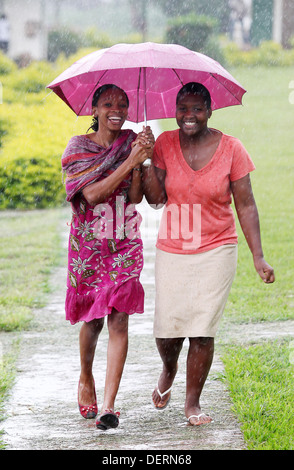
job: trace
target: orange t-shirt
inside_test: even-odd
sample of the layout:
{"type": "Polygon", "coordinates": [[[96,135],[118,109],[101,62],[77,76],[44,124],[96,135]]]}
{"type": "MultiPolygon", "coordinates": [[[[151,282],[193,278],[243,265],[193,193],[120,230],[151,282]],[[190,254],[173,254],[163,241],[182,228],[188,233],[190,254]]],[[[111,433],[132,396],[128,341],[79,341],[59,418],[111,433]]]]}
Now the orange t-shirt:
{"type": "Polygon", "coordinates": [[[238,139],[228,135],[222,134],[218,147],[209,163],[201,169],[196,171],[189,166],[184,157],[181,150],[179,136],[179,129],[165,132],[158,137],[155,145],[153,161],[155,166],[166,171],[165,187],[167,195],[167,199],[162,216],[156,245],[159,249],[173,253],[197,253],[207,251],[224,244],[238,244],[234,213],[231,206],[232,198],[230,186],[230,182],[240,179],[255,169],[254,165],[247,151],[238,139]]]}

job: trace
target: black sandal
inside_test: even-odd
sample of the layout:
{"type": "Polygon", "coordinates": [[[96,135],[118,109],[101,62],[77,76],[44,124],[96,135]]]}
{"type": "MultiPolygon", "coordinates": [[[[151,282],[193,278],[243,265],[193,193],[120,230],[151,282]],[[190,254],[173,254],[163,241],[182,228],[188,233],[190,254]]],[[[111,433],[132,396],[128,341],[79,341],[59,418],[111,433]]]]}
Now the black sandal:
{"type": "Polygon", "coordinates": [[[116,428],[119,424],[119,420],[120,412],[115,412],[114,414],[113,410],[105,410],[105,412],[98,417],[96,421],[96,427],[101,430],[106,430],[112,428],[116,428]]]}

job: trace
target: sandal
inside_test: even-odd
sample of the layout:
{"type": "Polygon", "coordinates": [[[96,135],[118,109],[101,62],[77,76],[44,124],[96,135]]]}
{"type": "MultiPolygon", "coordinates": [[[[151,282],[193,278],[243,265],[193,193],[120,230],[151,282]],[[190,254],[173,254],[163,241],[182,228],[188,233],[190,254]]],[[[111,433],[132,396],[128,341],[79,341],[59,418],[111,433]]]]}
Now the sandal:
{"type": "Polygon", "coordinates": [[[192,415],[187,418],[187,422],[188,421],[190,425],[194,426],[198,426],[204,424],[210,424],[212,421],[213,423],[212,418],[204,413],[201,413],[197,415],[192,415]],[[210,421],[204,422],[200,422],[200,418],[202,417],[205,416],[210,419],[210,421]],[[190,421],[191,418],[195,418],[198,419],[198,423],[192,424],[190,421]]]}
{"type": "Polygon", "coordinates": [[[91,419],[95,418],[98,412],[97,402],[96,395],[95,386],[95,382],[94,385],[95,400],[94,404],[90,405],[81,405],[79,402],[79,389],[80,383],[79,381],[78,390],[78,403],[80,414],[86,419],[91,419]]]}
{"type": "MultiPolygon", "coordinates": [[[[166,408],[167,407],[169,403],[171,398],[171,393],[167,400],[163,406],[158,406],[155,404],[153,399],[152,399],[154,407],[158,410],[162,410],[166,408]]],[[[162,393],[159,391],[159,387],[157,385],[156,391],[160,397],[161,401],[162,400],[164,396],[171,392],[172,388],[171,386],[169,389],[162,393]]]]}
{"type": "Polygon", "coordinates": [[[105,430],[112,428],[116,428],[119,424],[119,420],[120,412],[114,412],[114,411],[110,409],[111,410],[105,410],[105,412],[99,416],[97,420],[96,421],[96,426],[98,429],[105,430]]]}

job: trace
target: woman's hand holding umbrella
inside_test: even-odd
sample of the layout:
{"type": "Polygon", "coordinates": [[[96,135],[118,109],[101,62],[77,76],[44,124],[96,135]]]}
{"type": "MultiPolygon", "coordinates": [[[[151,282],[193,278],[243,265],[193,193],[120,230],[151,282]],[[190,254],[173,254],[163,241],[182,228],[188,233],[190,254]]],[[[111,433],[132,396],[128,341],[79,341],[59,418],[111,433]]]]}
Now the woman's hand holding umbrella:
{"type": "Polygon", "coordinates": [[[138,134],[137,139],[133,142],[132,147],[140,146],[140,147],[146,151],[144,160],[140,162],[143,163],[148,159],[152,159],[153,149],[155,141],[155,139],[151,129],[150,126],[145,127],[144,125],[143,127],[143,131],[139,133],[138,134]],[[146,155],[147,152],[147,157],[146,155]]]}

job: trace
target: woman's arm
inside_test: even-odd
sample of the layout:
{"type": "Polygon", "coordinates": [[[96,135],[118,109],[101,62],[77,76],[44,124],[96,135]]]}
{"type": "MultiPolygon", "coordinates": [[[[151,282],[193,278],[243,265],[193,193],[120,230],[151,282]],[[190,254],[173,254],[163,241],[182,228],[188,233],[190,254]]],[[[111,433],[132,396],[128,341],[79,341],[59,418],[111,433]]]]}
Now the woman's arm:
{"type": "Polygon", "coordinates": [[[234,199],[237,215],[243,232],[253,257],[254,265],[257,272],[265,283],[270,283],[274,282],[275,278],[273,269],[264,259],[261,241],[259,218],[258,212],[253,193],[249,174],[244,177],[231,183],[231,187],[234,199]]]}
{"type": "MultiPolygon", "coordinates": [[[[128,192],[128,198],[131,203],[136,204],[140,203],[142,201],[144,193],[143,192],[143,188],[141,174],[142,176],[142,170],[140,166],[139,167],[133,168],[131,185],[128,192]]],[[[143,146],[148,153],[148,158],[152,158],[153,149],[155,141],[154,136],[150,127],[151,126],[143,127],[143,131],[137,134],[137,138],[132,145],[134,146],[140,144],[143,146]]]]}
{"type": "Polygon", "coordinates": [[[149,155],[147,149],[140,145],[134,145],[129,156],[112,174],[100,181],[91,184],[85,187],[82,192],[85,198],[90,205],[94,206],[104,201],[115,191],[120,184],[134,168],[140,165],[149,155]]]}
{"type": "Polygon", "coordinates": [[[142,201],[143,197],[143,192],[141,176],[141,168],[139,167],[135,167],[137,168],[133,168],[131,185],[130,186],[128,193],[128,198],[130,202],[134,204],[138,204],[142,201]]]}
{"type": "Polygon", "coordinates": [[[166,171],[161,169],[154,166],[153,161],[149,167],[142,167],[142,171],[143,189],[145,196],[149,204],[156,208],[160,208],[164,205],[167,200],[167,197],[165,189],[165,183],[166,171]]]}

